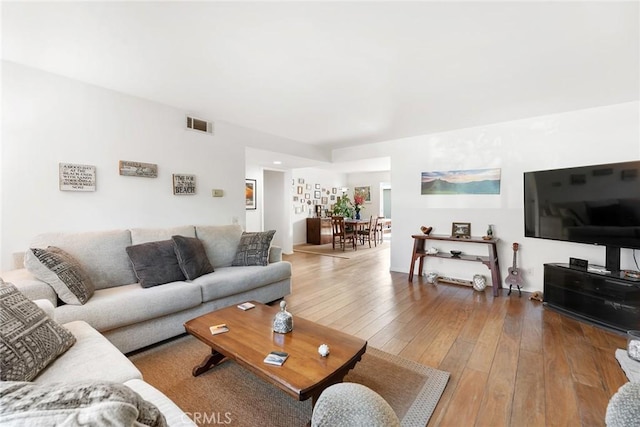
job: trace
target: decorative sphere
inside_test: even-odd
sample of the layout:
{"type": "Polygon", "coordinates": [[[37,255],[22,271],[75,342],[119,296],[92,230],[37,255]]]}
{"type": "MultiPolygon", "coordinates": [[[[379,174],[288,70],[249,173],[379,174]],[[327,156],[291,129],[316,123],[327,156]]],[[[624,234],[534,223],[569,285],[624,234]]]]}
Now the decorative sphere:
{"type": "Polygon", "coordinates": [[[330,352],[329,347],[327,344],[321,344],[318,349],[318,353],[323,357],[324,357],[328,356],[330,352]]]}
{"type": "Polygon", "coordinates": [[[486,286],[486,279],[483,275],[477,274],[473,276],[473,289],[480,292],[485,290],[486,286]]]}

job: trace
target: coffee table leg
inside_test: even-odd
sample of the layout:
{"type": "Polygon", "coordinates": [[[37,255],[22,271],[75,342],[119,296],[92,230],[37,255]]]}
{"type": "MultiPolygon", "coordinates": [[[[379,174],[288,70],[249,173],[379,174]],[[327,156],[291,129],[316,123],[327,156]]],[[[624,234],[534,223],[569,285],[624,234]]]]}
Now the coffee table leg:
{"type": "Polygon", "coordinates": [[[212,349],[210,355],[206,356],[204,360],[197,366],[193,368],[192,373],[194,377],[199,375],[207,371],[222,361],[225,357],[224,355],[212,349]]]}

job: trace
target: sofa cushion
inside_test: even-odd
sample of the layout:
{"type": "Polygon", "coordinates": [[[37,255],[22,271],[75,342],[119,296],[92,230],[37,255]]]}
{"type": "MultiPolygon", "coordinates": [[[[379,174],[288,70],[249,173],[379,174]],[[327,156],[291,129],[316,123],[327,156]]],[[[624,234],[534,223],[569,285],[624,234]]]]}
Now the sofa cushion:
{"type": "Polygon", "coordinates": [[[126,253],[125,248],[131,245],[131,233],[127,230],[69,233],[47,233],[36,236],[29,247],[43,248],[54,246],[61,248],[75,258],[89,276],[97,289],[130,284],[137,281],[126,253]]]}
{"type": "Polygon", "coordinates": [[[161,241],[151,242],[126,247],[126,251],[131,261],[137,278],[141,286],[145,288],[156,286],[172,282],[185,280],[185,277],[180,268],[172,240],[165,240],[161,241]]]}
{"type": "Polygon", "coordinates": [[[61,300],[66,303],[80,305],[86,303],[93,294],[95,290],[93,283],[86,273],[76,260],[65,251],[54,246],[50,246],[46,249],[36,248],[29,249],[25,254],[25,267],[36,277],[52,286],[61,300]]]}
{"type": "Polygon", "coordinates": [[[143,288],[138,284],[100,290],[97,290],[91,300],[84,306],[64,305],[56,309],[56,320],[61,323],[69,322],[75,320],[83,320],[100,331],[105,331],[153,319],[200,305],[202,300],[200,287],[190,282],[175,282],[151,288],[143,288]]]}
{"type": "Polygon", "coordinates": [[[196,236],[202,241],[206,251],[208,259],[214,268],[231,266],[235,256],[242,233],[242,229],[240,225],[236,224],[231,225],[217,226],[196,226],[196,236]]]}
{"type": "Polygon", "coordinates": [[[163,427],[167,425],[164,416],[156,406],[146,400],[126,385],[104,381],[96,382],[69,382],[44,385],[25,382],[0,382],[0,398],[2,402],[0,413],[4,424],[17,426],[72,425],[130,426],[139,425],[154,427],[163,427]]]}
{"type": "Polygon", "coordinates": [[[196,237],[194,226],[189,225],[187,226],[183,226],[164,228],[131,228],[131,244],[135,245],[139,244],[171,239],[172,236],[177,235],[188,237],[196,237]]]}
{"type": "Polygon", "coordinates": [[[210,273],[214,271],[207,257],[206,252],[202,243],[199,239],[175,235],[171,238],[173,242],[175,252],[179,266],[185,277],[189,280],[193,280],[201,275],[210,273]]]}
{"type": "Polygon", "coordinates": [[[198,285],[202,288],[202,300],[206,302],[251,290],[257,288],[286,279],[291,278],[291,263],[284,261],[283,262],[273,263],[266,266],[243,266],[218,268],[215,273],[204,275],[194,280],[192,283],[198,285]]]}
{"type": "Polygon", "coordinates": [[[235,266],[265,266],[268,264],[269,256],[269,249],[271,245],[271,242],[276,231],[273,230],[262,232],[244,232],[241,237],[232,265],[235,266]]]}
{"type": "Polygon", "coordinates": [[[74,321],[62,324],[76,338],[76,343],[41,372],[32,382],[43,384],[68,381],[72,378],[78,381],[96,381],[101,380],[117,382],[123,382],[129,380],[142,378],[142,374],[130,360],[103,335],[84,321],[74,321]]]}
{"type": "Polygon", "coordinates": [[[0,283],[0,381],[30,381],[38,375],[43,369],[71,347],[76,340],[73,334],[48,317],[45,312],[19,292],[14,285],[6,283],[0,283]]]}

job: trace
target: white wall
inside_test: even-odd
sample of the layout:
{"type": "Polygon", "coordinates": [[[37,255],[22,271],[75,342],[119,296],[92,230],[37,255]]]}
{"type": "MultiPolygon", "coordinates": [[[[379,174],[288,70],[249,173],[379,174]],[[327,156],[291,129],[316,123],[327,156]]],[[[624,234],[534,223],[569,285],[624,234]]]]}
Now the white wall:
{"type": "MultiPolygon", "coordinates": [[[[33,237],[41,232],[101,230],[119,228],[167,226],[189,224],[229,224],[235,219],[244,226],[245,217],[244,196],[245,162],[245,145],[275,150],[295,145],[290,141],[215,120],[215,133],[213,137],[185,130],[183,124],[186,111],[137,98],[8,62],[2,61],[2,133],[1,176],[0,271],[12,268],[12,253],[24,251],[33,237]],[[97,192],[63,192],[58,189],[58,166],[60,162],[96,165],[97,192]],[[118,160],[140,161],[159,165],[156,179],[119,176],[118,160]],[[195,174],[197,181],[197,194],[192,196],[173,196],[171,184],[171,173],[195,174]],[[215,188],[224,189],[224,198],[213,198],[210,191],[215,188]]],[[[298,152],[305,152],[304,144],[299,144],[298,152]]]]}
{"type": "MultiPolygon", "coordinates": [[[[520,242],[518,266],[522,268],[527,290],[543,290],[543,263],[567,262],[570,256],[584,258],[595,264],[605,264],[604,247],[528,238],[524,239],[523,212],[523,171],[635,160],[640,159],[639,102],[622,104],[528,119],[390,141],[372,145],[367,149],[368,155],[391,156],[393,227],[391,258],[391,270],[405,272],[409,271],[412,247],[411,235],[418,233],[421,225],[433,226],[436,234],[450,234],[452,222],[472,222],[472,235],[484,235],[488,224],[494,224],[495,235],[501,239],[499,254],[503,280],[512,261],[512,242],[520,242]],[[420,172],[501,167],[502,175],[500,195],[461,195],[421,196],[420,191],[420,172]]],[[[466,279],[470,279],[474,273],[488,274],[488,269],[479,263],[427,259],[425,269],[437,271],[443,275],[466,279]]],[[[358,158],[361,146],[334,150],[333,161],[346,161],[358,158]]],[[[434,245],[446,251],[456,248],[468,253],[483,254],[483,246],[472,248],[473,244],[438,243],[434,245]]],[[[622,249],[621,268],[635,269],[631,250],[622,249]]]]}

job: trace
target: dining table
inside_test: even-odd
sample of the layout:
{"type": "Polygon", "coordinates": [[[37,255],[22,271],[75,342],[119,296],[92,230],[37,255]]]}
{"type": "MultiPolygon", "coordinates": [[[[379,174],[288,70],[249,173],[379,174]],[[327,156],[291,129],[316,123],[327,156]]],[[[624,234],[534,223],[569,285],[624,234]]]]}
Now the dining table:
{"type": "MultiPolygon", "coordinates": [[[[368,219],[361,219],[345,218],[345,225],[350,226],[356,229],[356,232],[364,230],[368,227],[370,220],[368,219]]],[[[384,228],[390,226],[391,220],[387,218],[378,218],[378,221],[376,233],[377,235],[379,232],[379,242],[383,243],[383,232],[384,228]]]]}

